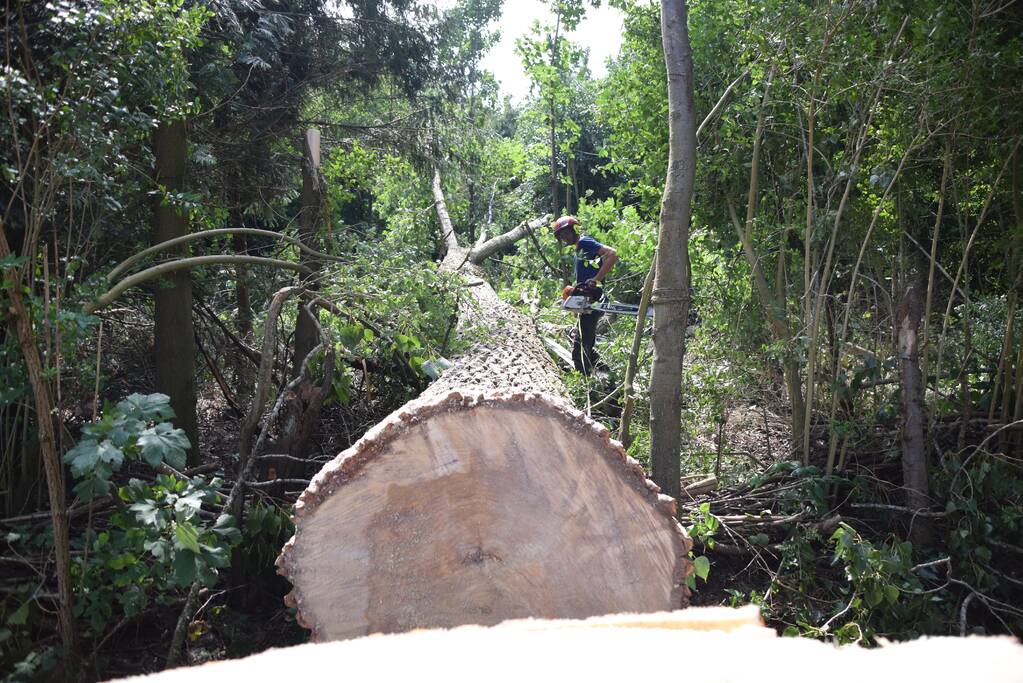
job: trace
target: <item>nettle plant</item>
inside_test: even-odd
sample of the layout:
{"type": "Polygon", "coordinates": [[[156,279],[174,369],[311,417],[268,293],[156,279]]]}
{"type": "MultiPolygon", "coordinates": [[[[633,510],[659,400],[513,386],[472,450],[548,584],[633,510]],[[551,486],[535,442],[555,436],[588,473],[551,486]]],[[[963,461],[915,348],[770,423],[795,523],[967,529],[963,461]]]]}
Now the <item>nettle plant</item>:
{"type": "MultiPolygon", "coordinates": [[[[118,604],[126,617],[137,614],[153,602],[162,603],[172,598],[174,590],[198,581],[210,587],[217,581],[218,569],[230,564],[229,548],[241,538],[233,517],[208,510],[221,502],[221,480],[162,473],[147,481],[134,478],[116,489],[112,501],[121,505],[98,534],[87,529],[82,555],[77,556],[74,570],[81,597],[74,603],[79,616],[86,616],[95,632],[102,630],[118,604]]],[[[110,493],[114,485],[111,480],[127,460],[142,461],[156,469],[184,467],[189,442],[183,431],[167,421],[174,416],[166,394],[132,395],[112,407],[106,407],[102,418],[84,427],[82,440],[65,456],[77,481],[74,492],[89,502],[110,493]]]]}

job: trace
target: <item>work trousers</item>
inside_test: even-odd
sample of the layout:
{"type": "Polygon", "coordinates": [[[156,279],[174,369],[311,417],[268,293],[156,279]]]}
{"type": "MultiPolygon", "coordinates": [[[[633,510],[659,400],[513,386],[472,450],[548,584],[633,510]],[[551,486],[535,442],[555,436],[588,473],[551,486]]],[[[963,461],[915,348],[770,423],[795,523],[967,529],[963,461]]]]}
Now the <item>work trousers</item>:
{"type": "Polygon", "coordinates": [[[575,332],[572,353],[573,362],[576,370],[586,375],[591,373],[597,361],[597,354],[594,349],[596,338],[596,332],[598,323],[603,314],[602,312],[591,312],[578,315],[578,322],[575,332]]]}

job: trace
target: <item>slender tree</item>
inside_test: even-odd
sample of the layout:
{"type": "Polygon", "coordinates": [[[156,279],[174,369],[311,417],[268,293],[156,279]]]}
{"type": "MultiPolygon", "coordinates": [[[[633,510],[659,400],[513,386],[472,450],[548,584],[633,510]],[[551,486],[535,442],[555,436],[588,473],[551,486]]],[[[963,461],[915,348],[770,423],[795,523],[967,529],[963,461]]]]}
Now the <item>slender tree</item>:
{"type": "Polygon", "coordinates": [[[669,495],[677,497],[680,492],[681,376],[685,342],[685,331],[690,301],[690,277],[688,253],[689,223],[695,173],[696,125],[692,88],[693,70],[687,23],[686,0],[662,0],[661,24],[667,79],[669,122],[669,148],[668,169],[661,207],[655,278],[652,300],[655,312],[653,341],[654,353],[650,390],[651,459],[654,481],[669,495]]]}

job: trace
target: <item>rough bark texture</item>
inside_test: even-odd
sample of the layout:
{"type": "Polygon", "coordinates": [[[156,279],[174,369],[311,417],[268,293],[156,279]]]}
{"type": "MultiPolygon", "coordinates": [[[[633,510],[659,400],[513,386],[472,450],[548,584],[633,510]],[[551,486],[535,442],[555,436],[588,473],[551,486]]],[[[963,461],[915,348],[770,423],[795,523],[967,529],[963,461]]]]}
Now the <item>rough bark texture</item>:
{"type": "Polygon", "coordinates": [[[654,286],[652,301],[655,308],[653,341],[654,351],[650,389],[651,460],[654,480],[670,495],[677,497],[680,492],[681,377],[689,303],[689,262],[687,253],[690,210],[695,170],[695,116],[692,92],[692,60],[688,36],[686,3],[682,0],[662,0],[661,24],[666,66],[669,110],[669,158],[665,189],[662,201],[654,286]]]}
{"type": "MultiPolygon", "coordinates": [[[[188,454],[188,466],[196,466],[199,462],[199,440],[195,395],[195,347],[192,314],[192,291],[190,270],[180,270],[165,275],[155,289],[154,337],[155,341],[154,357],[157,389],[170,397],[170,404],[176,415],[175,423],[185,431],[191,444],[188,454]]],[[[187,145],[185,121],[180,120],[162,125],[155,130],[152,137],[152,145],[155,158],[155,181],[166,189],[169,194],[183,191],[187,145]]],[[[157,199],[154,203],[153,244],[186,235],[188,231],[188,216],[179,208],[157,199]]],[[[188,252],[182,247],[173,255],[183,257],[188,252]]]]}
{"type": "Polygon", "coordinates": [[[981,681],[988,683],[1018,682],[1023,665],[1023,645],[1008,637],[927,638],[870,649],[854,645],[841,647],[808,638],[777,638],[772,630],[762,627],[756,608],[717,608],[696,608],[670,614],[635,615],[581,620],[520,620],[489,628],[469,627],[363,638],[350,641],[273,649],[247,658],[216,662],[128,680],[150,683],[223,683],[230,680],[253,683],[324,678],[325,673],[342,672],[347,679],[382,681],[440,680],[450,683],[476,683],[481,680],[623,682],[635,679],[637,668],[647,663],[651,653],[698,653],[707,663],[694,678],[702,683],[816,683],[827,670],[829,683],[858,683],[906,678],[934,683],[981,681]]]}
{"type": "MultiPolygon", "coordinates": [[[[319,170],[320,162],[320,138],[319,131],[315,129],[308,129],[304,137],[303,180],[301,199],[301,212],[299,218],[299,238],[305,245],[315,245],[320,222],[322,194],[319,170]]],[[[309,295],[302,295],[295,332],[293,367],[292,377],[298,376],[301,364],[310,351],[319,343],[319,335],[316,326],[305,306],[309,300],[309,295]]],[[[300,262],[314,272],[304,283],[305,288],[313,291],[317,288],[314,280],[321,261],[315,257],[302,251],[300,255],[300,262]]]]}
{"type": "Polygon", "coordinates": [[[451,247],[441,267],[466,274],[458,334],[478,341],[421,396],[389,416],[319,472],[295,506],[296,532],[278,560],[279,569],[296,587],[287,600],[317,642],[375,633],[470,624],[491,624],[517,617],[582,617],[615,612],[651,612],[685,605],[690,542],[674,517],[675,500],[663,495],[608,431],[565,403],[563,383],[529,320],[501,301],[469,260],[469,251],[457,246],[435,173],[436,206],[451,247]]]}
{"type": "MultiPolygon", "coordinates": [[[[12,319],[33,394],[39,448],[45,471],[53,533],[55,569],[58,586],[58,630],[64,650],[65,665],[71,672],[78,662],[78,643],[73,614],[73,595],[71,587],[69,529],[66,507],[64,474],[53,421],[54,404],[49,385],[45,377],[42,358],[33,330],[31,317],[22,295],[22,278],[16,269],[3,273],[9,308],[7,312],[12,319]]],[[[12,254],[6,238],[2,217],[0,218],[0,260],[12,254]]]]}
{"type": "MultiPolygon", "coordinates": [[[[924,436],[926,421],[924,406],[924,391],[919,362],[918,332],[922,311],[922,303],[918,286],[910,285],[905,292],[897,314],[902,416],[902,458],[907,507],[913,511],[929,509],[927,450],[924,436]]],[[[916,516],[911,523],[910,538],[915,546],[922,547],[930,543],[933,535],[929,517],[916,516]]]]}

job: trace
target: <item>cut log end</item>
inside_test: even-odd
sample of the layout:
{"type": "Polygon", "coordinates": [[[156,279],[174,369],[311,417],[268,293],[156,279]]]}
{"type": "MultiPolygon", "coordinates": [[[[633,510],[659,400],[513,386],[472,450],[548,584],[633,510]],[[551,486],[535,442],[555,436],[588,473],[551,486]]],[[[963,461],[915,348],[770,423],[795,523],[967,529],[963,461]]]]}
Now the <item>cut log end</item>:
{"type": "Polygon", "coordinates": [[[371,633],[499,622],[522,617],[578,618],[611,613],[671,610],[687,604],[690,541],[674,517],[674,500],[661,495],[607,430],[558,399],[531,393],[470,394],[454,391],[414,401],[393,414],[321,471],[295,506],[296,534],[284,549],[277,565],[295,586],[289,600],[316,641],[337,640],[371,633]]]}

